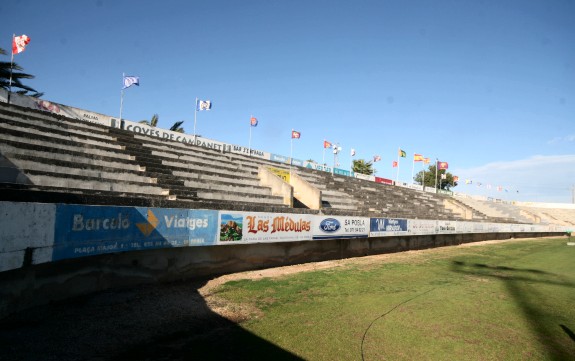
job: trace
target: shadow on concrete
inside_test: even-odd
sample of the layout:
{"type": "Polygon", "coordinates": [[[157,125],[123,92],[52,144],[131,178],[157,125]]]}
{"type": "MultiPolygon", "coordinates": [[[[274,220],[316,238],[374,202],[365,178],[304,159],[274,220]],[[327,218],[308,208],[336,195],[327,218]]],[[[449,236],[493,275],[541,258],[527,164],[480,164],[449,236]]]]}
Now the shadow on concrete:
{"type": "Polygon", "coordinates": [[[206,281],[189,281],[169,284],[157,285],[97,293],[45,306],[40,306],[14,314],[0,321],[0,360],[196,360],[303,360],[297,356],[242,328],[239,324],[221,316],[210,309],[198,291],[206,281]]]}
{"type": "Polygon", "coordinates": [[[506,286],[509,294],[522,311],[525,319],[528,323],[532,332],[537,338],[539,342],[545,349],[548,356],[554,360],[572,360],[574,348],[570,345],[560,342],[564,332],[575,342],[574,335],[568,327],[560,325],[561,329],[557,327],[550,327],[548,323],[542,321],[556,316],[552,314],[554,308],[541,306],[545,301],[545,295],[537,291],[532,285],[539,283],[571,288],[575,288],[575,283],[555,274],[535,269],[525,269],[502,266],[495,266],[478,263],[470,263],[459,261],[452,261],[452,271],[459,273],[482,277],[487,277],[499,280],[506,286]]]}

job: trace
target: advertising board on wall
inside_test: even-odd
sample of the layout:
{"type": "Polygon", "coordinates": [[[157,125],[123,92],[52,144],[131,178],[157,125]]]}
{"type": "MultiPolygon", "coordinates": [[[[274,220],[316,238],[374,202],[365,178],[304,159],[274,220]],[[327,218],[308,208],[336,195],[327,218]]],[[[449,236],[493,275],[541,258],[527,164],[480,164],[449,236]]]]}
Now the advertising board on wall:
{"type": "MultiPolygon", "coordinates": [[[[116,122],[117,119],[106,115],[68,106],[45,100],[15,93],[10,93],[10,104],[18,105],[19,106],[44,111],[63,116],[88,122],[95,123],[107,126],[113,126],[116,122]]],[[[8,91],[0,88],[0,101],[7,102],[8,91]]]]}
{"type": "Polygon", "coordinates": [[[366,217],[331,216],[313,216],[313,239],[349,238],[369,237],[370,229],[370,218],[366,217]]]}
{"type": "Polygon", "coordinates": [[[293,214],[250,212],[220,211],[218,241],[219,244],[247,243],[270,242],[299,241],[312,240],[312,235],[311,227],[312,221],[312,215],[302,214],[293,214]]]}
{"type": "Polygon", "coordinates": [[[408,233],[408,219],[381,218],[370,218],[370,228],[369,237],[379,237],[386,236],[403,235],[408,233]]]}
{"type": "Polygon", "coordinates": [[[108,253],[160,248],[214,245],[216,241],[217,229],[217,211],[159,208],[72,205],[59,204],[56,209],[56,222],[52,260],[56,260],[108,253]]]}

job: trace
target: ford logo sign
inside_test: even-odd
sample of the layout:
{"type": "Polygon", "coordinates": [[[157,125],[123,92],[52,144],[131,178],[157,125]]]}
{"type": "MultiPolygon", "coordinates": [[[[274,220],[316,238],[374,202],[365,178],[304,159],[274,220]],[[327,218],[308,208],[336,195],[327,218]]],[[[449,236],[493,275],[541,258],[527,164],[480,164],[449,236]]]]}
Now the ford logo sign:
{"type": "Polygon", "coordinates": [[[320,224],[319,228],[324,232],[331,233],[335,232],[339,230],[341,226],[338,220],[333,218],[328,218],[323,220],[320,224]]]}

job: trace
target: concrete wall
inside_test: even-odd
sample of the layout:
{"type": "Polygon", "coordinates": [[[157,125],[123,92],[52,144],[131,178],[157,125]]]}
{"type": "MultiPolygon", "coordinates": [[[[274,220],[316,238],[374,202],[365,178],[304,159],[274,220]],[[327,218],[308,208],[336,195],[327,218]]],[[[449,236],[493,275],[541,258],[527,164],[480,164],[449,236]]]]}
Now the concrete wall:
{"type": "Polygon", "coordinates": [[[485,240],[548,236],[552,234],[524,233],[480,233],[476,234],[446,234],[348,239],[331,239],[311,241],[228,245],[161,249],[108,254],[72,259],[35,265],[27,264],[20,268],[0,273],[0,317],[34,306],[106,289],[131,286],[156,282],[162,282],[196,278],[241,271],[318,261],[338,259],[454,245],[485,240]]]}

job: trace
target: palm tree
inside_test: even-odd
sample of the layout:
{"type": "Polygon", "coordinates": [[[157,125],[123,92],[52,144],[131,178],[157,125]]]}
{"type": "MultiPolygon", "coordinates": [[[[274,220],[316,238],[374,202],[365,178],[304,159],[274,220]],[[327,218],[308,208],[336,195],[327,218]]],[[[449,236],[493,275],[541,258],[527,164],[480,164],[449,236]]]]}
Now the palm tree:
{"type": "MultiPolygon", "coordinates": [[[[159,118],[158,114],[154,114],[151,119],[150,121],[146,120],[142,120],[138,123],[146,124],[152,127],[156,127],[158,123],[159,118]]],[[[181,133],[185,133],[184,129],[181,125],[185,122],[183,121],[180,121],[176,122],[171,126],[169,130],[181,133]]]]}
{"type": "Polygon", "coordinates": [[[173,131],[181,133],[185,133],[184,128],[180,126],[185,122],[183,121],[177,121],[179,122],[175,122],[170,128],[171,131],[173,131]]]}
{"type": "Polygon", "coordinates": [[[152,127],[156,127],[158,122],[159,118],[158,114],[154,114],[152,117],[152,119],[150,121],[146,120],[141,120],[139,123],[145,124],[150,126],[152,127]]]}
{"type": "Polygon", "coordinates": [[[353,160],[353,164],[352,169],[355,173],[359,173],[363,174],[370,175],[374,174],[374,171],[372,167],[372,162],[370,161],[366,161],[362,159],[358,159],[360,160],[353,160]]]}
{"type": "MultiPolygon", "coordinates": [[[[16,93],[26,95],[34,97],[39,97],[43,96],[43,93],[39,93],[34,89],[26,85],[22,84],[21,79],[34,79],[33,75],[22,73],[23,68],[15,63],[6,62],[2,61],[0,64],[0,88],[7,90],[10,90],[10,73],[12,67],[12,80],[11,87],[14,88],[21,89],[14,92],[16,93]]],[[[7,53],[4,49],[0,48],[0,55],[7,55],[7,53]]]]}

